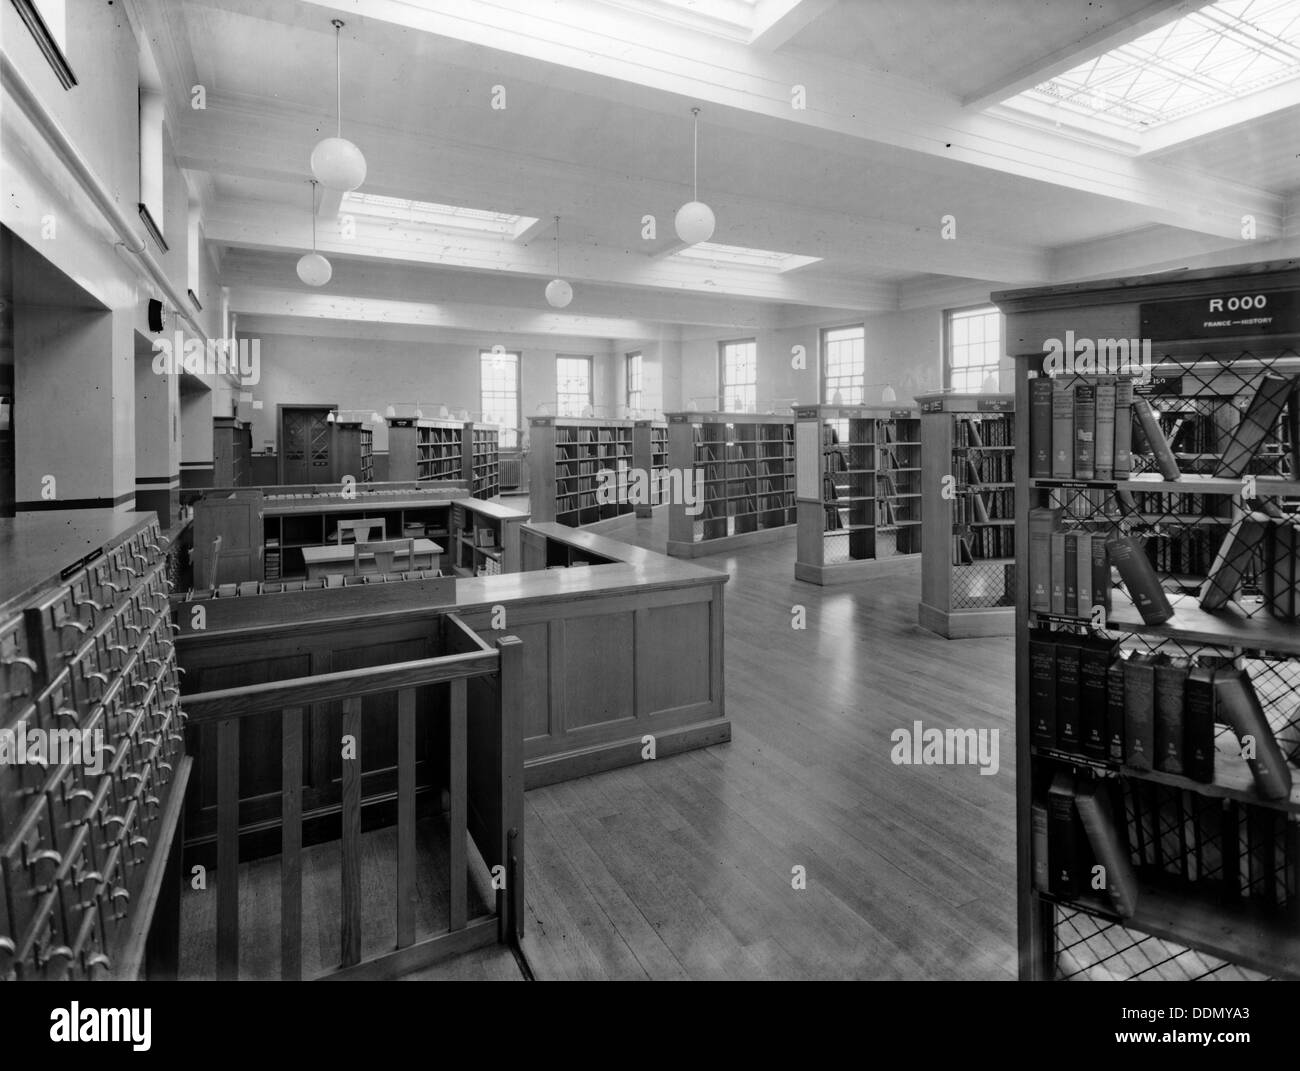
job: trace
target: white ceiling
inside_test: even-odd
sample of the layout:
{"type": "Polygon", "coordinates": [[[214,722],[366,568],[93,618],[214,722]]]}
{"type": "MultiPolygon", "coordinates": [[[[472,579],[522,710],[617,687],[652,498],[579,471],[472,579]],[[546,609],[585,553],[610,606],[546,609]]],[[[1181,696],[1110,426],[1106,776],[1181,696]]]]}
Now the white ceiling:
{"type": "Polygon", "coordinates": [[[127,0],[150,43],[167,89],[172,143],[204,194],[204,232],[226,250],[221,269],[234,309],[273,324],[275,316],[425,325],[429,331],[468,330],[479,316],[495,329],[588,336],[604,331],[653,335],[673,326],[777,324],[811,308],[876,313],[936,300],[964,283],[991,288],[1129,271],[1195,251],[1290,249],[1297,241],[1300,106],[1197,141],[1142,155],[1125,146],[982,108],[1047,73],[1196,5],[1168,0],[998,0],[774,0],[788,14],[756,44],[722,38],[649,15],[655,0],[615,5],[597,0],[214,0],[127,0]],[[308,156],[318,138],[334,132],[334,17],[343,18],[343,133],[362,148],[369,164],[365,192],[534,216],[544,223],[520,241],[433,234],[385,221],[360,220],[350,238],[328,212],[318,221],[318,245],[334,264],[334,280],[319,292],[299,284],[292,266],[310,243],[308,156]],[[718,214],[714,241],[821,257],[820,263],[781,276],[674,261],[673,212],[690,197],[692,104],[701,105],[700,194],[718,214]],[[562,314],[547,308],[541,290],[556,270],[551,216],[562,215],[561,273],[575,284],[574,303],[562,314]],[[1255,215],[1260,236],[1252,246],[1239,241],[1239,219],[1255,215]],[[206,87],[207,109],[189,108],[190,86],[206,87]],[[957,240],[941,237],[942,216],[955,216],[957,240]],[[656,239],[641,236],[645,215],[656,217],[656,239]],[[506,108],[490,107],[497,85],[506,87],[506,108]],[[795,86],[806,94],[807,108],[791,107],[795,86]]]}

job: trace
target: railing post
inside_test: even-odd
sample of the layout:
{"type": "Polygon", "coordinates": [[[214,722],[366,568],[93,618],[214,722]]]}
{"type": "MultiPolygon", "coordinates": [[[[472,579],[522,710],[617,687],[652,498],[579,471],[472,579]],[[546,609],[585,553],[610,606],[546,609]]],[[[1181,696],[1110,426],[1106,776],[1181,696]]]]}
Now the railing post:
{"type": "Polygon", "coordinates": [[[240,726],[237,717],[217,722],[217,953],[216,976],[219,981],[237,980],[239,955],[239,738],[240,726]]]}
{"type": "Polygon", "coordinates": [[[281,912],[281,980],[302,980],[302,862],[301,853],[302,831],[301,816],[303,749],[303,707],[291,707],[282,711],[281,912]]]}
{"type": "Polygon", "coordinates": [[[449,796],[450,803],[449,826],[449,931],[464,929],[468,920],[467,821],[467,682],[463,678],[449,682],[449,796]]]}
{"type": "Polygon", "coordinates": [[[351,738],[351,757],[342,756],[341,861],[341,887],[342,909],[341,934],[341,959],[343,967],[360,963],[361,952],[361,795],[362,700],[359,696],[342,700],[342,738],[351,738]]]}
{"type": "Polygon", "coordinates": [[[415,803],[416,781],[416,691],[408,688],[397,692],[398,708],[397,752],[398,756],[397,905],[397,948],[404,948],[413,943],[415,932],[415,908],[417,897],[416,874],[416,814],[415,803]]]}
{"type": "Polygon", "coordinates": [[[501,862],[506,867],[507,885],[504,898],[499,897],[499,937],[505,943],[516,943],[523,935],[525,907],[524,892],[524,785],[522,719],[524,679],[523,666],[523,644],[517,636],[504,636],[496,641],[499,658],[499,702],[498,721],[500,728],[499,769],[502,825],[499,834],[501,862]]]}

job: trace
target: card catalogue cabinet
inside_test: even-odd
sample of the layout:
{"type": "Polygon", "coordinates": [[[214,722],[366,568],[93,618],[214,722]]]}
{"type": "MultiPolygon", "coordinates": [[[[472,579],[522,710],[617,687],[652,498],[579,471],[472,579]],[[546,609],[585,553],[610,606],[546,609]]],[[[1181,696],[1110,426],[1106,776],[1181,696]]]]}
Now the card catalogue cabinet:
{"type": "MultiPolygon", "coordinates": [[[[36,514],[0,522],[6,559],[18,563],[0,588],[0,686],[4,693],[0,748],[8,752],[0,766],[0,976],[23,979],[136,978],[143,971],[152,918],[174,920],[179,886],[173,853],[188,770],[168,599],[166,551],[153,515],[87,510],[36,514]]],[[[175,946],[176,932],[152,934],[153,952],[175,946]]]]}

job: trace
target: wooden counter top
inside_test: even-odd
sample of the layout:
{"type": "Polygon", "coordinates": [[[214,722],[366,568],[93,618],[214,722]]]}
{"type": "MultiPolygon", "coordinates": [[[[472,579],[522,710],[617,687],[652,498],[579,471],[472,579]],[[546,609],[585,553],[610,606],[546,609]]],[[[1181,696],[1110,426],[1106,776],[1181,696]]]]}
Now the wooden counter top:
{"type": "Polygon", "coordinates": [[[415,613],[479,610],[501,604],[517,606],[537,602],[570,602],[605,597],[622,592],[642,592],[727,582],[729,575],[725,572],[673,558],[562,525],[546,523],[526,526],[549,537],[618,561],[612,564],[455,579],[454,595],[448,596],[449,579],[404,581],[339,588],[175,603],[179,643],[240,635],[269,634],[306,625],[372,626],[415,613]],[[192,607],[204,607],[204,627],[200,632],[192,628],[192,607]]]}

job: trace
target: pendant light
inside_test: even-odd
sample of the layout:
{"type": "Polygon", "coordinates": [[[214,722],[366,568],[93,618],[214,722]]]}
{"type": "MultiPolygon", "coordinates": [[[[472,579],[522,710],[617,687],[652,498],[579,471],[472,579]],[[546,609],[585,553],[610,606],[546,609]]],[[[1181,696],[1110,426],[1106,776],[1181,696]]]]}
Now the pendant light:
{"type": "Polygon", "coordinates": [[[329,282],[332,275],[332,267],[329,261],[316,251],[316,209],[315,190],[317,183],[314,178],[311,182],[312,190],[312,252],[301,257],[297,264],[297,273],[302,282],[311,286],[322,286],[329,282]]]}
{"type": "Polygon", "coordinates": [[[312,172],[320,183],[328,189],[344,192],[355,190],[364,182],[367,168],[364,156],[356,145],[341,136],[341,83],[340,34],[344,23],[338,19],[332,19],[331,23],[336,29],[336,84],[337,136],[324,138],[313,149],[310,160],[312,172]]]}
{"type": "Polygon", "coordinates": [[[897,401],[897,395],[895,389],[888,384],[882,389],[881,400],[883,404],[891,404],[897,401]]]}
{"type": "Polygon", "coordinates": [[[677,211],[675,219],[675,230],[680,240],[690,245],[708,241],[712,236],[715,228],[716,222],[712,209],[698,199],[698,123],[699,107],[695,107],[691,109],[694,118],[693,183],[693,200],[685,204],[677,211]]]}
{"type": "Polygon", "coordinates": [[[559,277],[559,260],[558,239],[560,218],[557,214],[554,218],[555,224],[555,241],[556,277],[547,284],[545,291],[545,298],[551,306],[557,308],[565,308],[571,303],[573,292],[571,285],[565,280],[559,277]]]}

